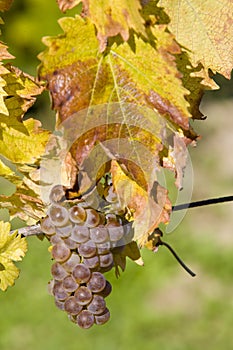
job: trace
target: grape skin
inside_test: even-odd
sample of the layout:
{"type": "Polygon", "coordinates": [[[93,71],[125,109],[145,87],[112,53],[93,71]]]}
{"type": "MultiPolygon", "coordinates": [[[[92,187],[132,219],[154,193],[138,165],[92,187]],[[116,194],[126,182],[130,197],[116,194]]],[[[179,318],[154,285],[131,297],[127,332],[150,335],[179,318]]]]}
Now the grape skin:
{"type": "Polygon", "coordinates": [[[86,227],[75,225],[72,230],[71,234],[71,238],[75,241],[79,243],[84,243],[88,241],[90,237],[89,233],[89,229],[86,227]]]}
{"type": "Polygon", "coordinates": [[[106,308],[106,303],[103,297],[99,295],[94,295],[92,300],[90,304],[88,305],[87,309],[95,315],[96,315],[100,314],[104,312],[106,308]]]}
{"type": "Polygon", "coordinates": [[[51,221],[49,217],[44,217],[46,218],[42,219],[41,224],[41,228],[42,232],[43,232],[47,235],[49,236],[55,234],[55,227],[51,221]]]}
{"type": "Polygon", "coordinates": [[[89,304],[92,299],[92,292],[85,286],[80,286],[76,291],[74,295],[75,298],[77,302],[81,305],[85,305],[89,304]]]}
{"type": "Polygon", "coordinates": [[[99,227],[90,228],[90,237],[92,241],[98,244],[103,243],[109,240],[109,237],[107,228],[102,225],[97,226],[99,227]]]}
{"type": "Polygon", "coordinates": [[[92,209],[86,209],[86,220],[84,224],[89,228],[96,227],[100,222],[100,216],[98,212],[96,210],[92,209]]]}
{"type": "Polygon", "coordinates": [[[63,200],[64,198],[65,200],[65,192],[62,185],[57,185],[53,187],[50,192],[49,198],[50,202],[55,203],[57,203],[63,200]]]}
{"type": "Polygon", "coordinates": [[[110,313],[107,307],[104,312],[100,315],[95,315],[95,323],[98,325],[102,325],[106,323],[109,319],[110,317],[110,313]]]}
{"type": "Polygon", "coordinates": [[[87,329],[91,327],[94,324],[95,320],[94,316],[93,315],[90,311],[86,310],[82,310],[78,315],[76,321],[79,327],[82,328],[87,329]]]}
{"type": "Polygon", "coordinates": [[[67,272],[72,272],[74,270],[75,266],[77,266],[80,262],[80,258],[78,254],[74,253],[72,253],[68,260],[61,265],[64,267],[67,272]]]}
{"type": "Polygon", "coordinates": [[[60,263],[56,262],[52,265],[51,269],[51,273],[54,278],[54,279],[62,281],[60,280],[63,280],[68,274],[67,272],[60,263]]]}
{"type": "Polygon", "coordinates": [[[75,292],[79,286],[71,275],[68,275],[63,279],[62,284],[64,289],[68,292],[75,292]]]}
{"type": "Polygon", "coordinates": [[[88,258],[93,257],[96,253],[96,246],[93,241],[90,240],[86,242],[79,245],[81,246],[78,247],[78,251],[80,255],[86,258],[88,258]]]}
{"type": "Polygon", "coordinates": [[[72,315],[76,315],[80,313],[82,309],[82,306],[79,304],[74,296],[69,296],[71,297],[67,298],[64,304],[64,310],[68,313],[72,315]]]}
{"type": "Polygon", "coordinates": [[[75,266],[72,273],[74,278],[79,284],[88,282],[91,276],[91,272],[90,269],[83,264],[79,264],[75,266]]]}
{"type": "Polygon", "coordinates": [[[54,259],[58,262],[62,262],[66,261],[70,257],[71,253],[70,249],[68,248],[62,243],[63,244],[55,244],[52,248],[52,252],[51,252],[54,259]]]}
{"type": "Polygon", "coordinates": [[[86,219],[86,210],[84,208],[77,205],[76,205],[69,209],[69,216],[71,221],[78,224],[83,224],[86,219]]]}
{"type": "Polygon", "coordinates": [[[104,276],[99,272],[93,272],[89,281],[87,284],[87,286],[93,293],[97,293],[102,291],[105,288],[106,284],[106,280],[104,276]]]}
{"type": "Polygon", "coordinates": [[[69,219],[69,214],[66,208],[62,207],[63,206],[52,204],[54,205],[51,205],[48,211],[48,216],[49,216],[51,221],[55,226],[60,227],[66,225],[69,219]]]}

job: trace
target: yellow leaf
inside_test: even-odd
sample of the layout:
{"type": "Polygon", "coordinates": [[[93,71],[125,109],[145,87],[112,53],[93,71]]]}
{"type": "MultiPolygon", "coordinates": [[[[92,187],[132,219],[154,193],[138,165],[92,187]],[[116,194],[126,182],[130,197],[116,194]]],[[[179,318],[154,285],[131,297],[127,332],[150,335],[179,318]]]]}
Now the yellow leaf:
{"type": "Polygon", "coordinates": [[[19,276],[19,271],[17,267],[13,263],[13,261],[20,261],[24,257],[27,250],[27,244],[26,239],[21,237],[17,235],[17,231],[13,234],[10,233],[10,224],[0,221],[0,266],[1,264],[0,273],[0,289],[6,290],[8,286],[13,286],[15,279],[19,276]]]}
{"type": "Polygon", "coordinates": [[[10,160],[15,163],[35,163],[40,156],[43,155],[49,136],[49,132],[44,130],[40,128],[41,123],[38,121],[33,119],[29,119],[23,122],[23,125],[28,133],[26,134],[8,126],[8,124],[1,122],[0,118],[1,133],[0,142],[0,153],[4,156],[10,160]]]}
{"type": "MultiPolygon", "coordinates": [[[[128,209],[134,221],[133,225],[134,229],[134,239],[139,241],[143,243],[145,241],[149,234],[153,232],[156,227],[162,222],[169,222],[169,212],[171,209],[171,205],[167,197],[167,193],[165,192],[162,197],[162,202],[156,202],[150,192],[146,191],[141,187],[125,173],[121,167],[117,162],[113,160],[111,164],[111,169],[112,179],[113,185],[118,196],[119,201],[122,209],[128,209]]],[[[157,189],[157,195],[159,192],[157,187],[157,189]]]]}
{"type": "Polygon", "coordinates": [[[233,7],[232,0],[191,0],[160,0],[159,5],[163,7],[169,16],[171,21],[169,25],[169,29],[175,36],[178,42],[183,46],[188,49],[192,64],[196,67],[200,62],[204,66],[205,70],[211,69],[214,73],[216,72],[220,73],[230,80],[231,72],[233,65],[233,7]]]}

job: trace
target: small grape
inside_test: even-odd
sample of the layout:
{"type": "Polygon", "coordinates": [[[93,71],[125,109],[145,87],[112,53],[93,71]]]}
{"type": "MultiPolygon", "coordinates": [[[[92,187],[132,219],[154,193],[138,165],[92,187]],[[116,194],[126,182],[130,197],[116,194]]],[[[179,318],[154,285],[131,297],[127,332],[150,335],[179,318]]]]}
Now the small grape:
{"type": "Polygon", "coordinates": [[[65,226],[61,227],[56,227],[56,234],[62,238],[66,238],[70,237],[72,230],[73,227],[72,224],[66,224],[65,226]]]}
{"type": "Polygon", "coordinates": [[[72,315],[76,315],[80,313],[82,309],[82,306],[78,304],[78,303],[75,297],[73,296],[71,296],[65,300],[64,306],[64,310],[68,313],[72,315]]]}
{"type": "Polygon", "coordinates": [[[93,272],[90,279],[87,284],[87,286],[93,293],[97,293],[102,291],[105,288],[106,284],[106,280],[104,276],[99,272],[93,272]]]}
{"type": "Polygon", "coordinates": [[[88,282],[91,276],[91,272],[90,269],[83,264],[79,264],[75,266],[72,273],[75,279],[79,284],[88,282]]]}
{"type": "Polygon", "coordinates": [[[108,267],[113,265],[113,255],[110,251],[110,253],[104,255],[100,255],[99,260],[100,258],[100,266],[104,268],[108,267]]]}
{"type": "Polygon", "coordinates": [[[122,225],[118,222],[116,221],[112,221],[108,223],[107,222],[106,226],[108,229],[109,236],[111,241],[114,242],[116,242],[120,240],[124,235],[124,229],[122,225]]]}
{"type": "Polygon", "coordinates": [[[69,216],[71,221],[78,224],[83,224],[86,219],[86,211],[83,207],[76,205],[69,209],[69,216]]]}
{"type": "Polygon", "coordinates": [[[78,254],[74,253],[72,253],[70,257],[67,261],[62,264],[62,265],[65,269],[68,272],[72,272],[77,265],[80,264],[80,258],[78,254]]]}
{"type": "Polygon", "coordinates": [[[42,232],[49,236],[55,234],[55,228],[49,217],[44,217],[46,218],[42,219],[41,224],[40,223],[42,232]]]}
{"type": "Polygon", "coordinates": [[[54,204],[52,205],[51,205],[48,211],[48,215],[50,218],[50,219],[54,225],[60,227],[66,225],[69,219],[69,214],[67,209],[59,205],[54,204]]]}
{"type": "Polygon", "coordinates": [[[56,235],[53,235],[50,239],[50,243],[53,245],[58,244],[62,244],[63,243],[63,239],[59,236],[55,234],[56,235]]]}
{"type": "Polygon", "coordinates": [[[51,269],[51,273],[54,278],[54,279],[62,281],[60,280],[62,280],[68,275],[67,272],[61,264],[57,262],[56,262],[52,265],[51,269]]]}
{"type": "Polygon", "coordinates": [[[60,310],[64,311],[64,305],[65,303],[63,299],[63,301],[56,299],[55,300],[55,304],[60,310]]]}
{"type": "Polygon", "coordinates": [[[80,255],[86,258],[88,258],[94,256],[96,253],[96,246],[93,241],[90,240],[86,242],[79,245],[81,246],[78,247],[78,251],[80,255]]]}
{"type": "Polygon", "coordinates": [[[84,243],[88,241],[90,236],[89,233],[89,229],[87,227],[75,225],[72,230],[71,234],[71,238],[76,242],[79,243],[84,243]]]}
{"type": "Polygon", "coordinates": [[[52,252],[51,252],[54,259],[59,262],[63,262],[67,260],[70,257],[71,253],[70,249],[65,246],[66,245],[62,243],[60,244],[55,244],[52,248],[52,252]]]}
{"type": "Polygon", "coordinates": [[[94,295],[92,300],[90,304],[89,304],[87,308],[89,311],[95,315],[96,315],[100,314],[104,312],[106,308],[106,303],[103,297],[99,295],[94,295]]]}
{"type": "Polygon", "coordinates": [[[111,247],[111,243],[109,241],[107,242],[102,243],[95,245],[97,246],[97,250],[98,254],[105,254],[109,252],[111,247]]]}
{"type": "Polygon", "coordinates": [[[55,203],[57,203],[65,199],[65,192],[62,185],[58,185],[54,186],[51,190],[49,197],[50,202],[55,203]]]}
{"type": "Polygon", "coordinates": [[[90,209],[86,209],[86,220],[84,224],[85,224],[85,226],[89,227],[89,228],[98,226],[98,225],[100,222],[100,217],[99,213],[95,210],[91,208],[90,209]]]}
{"type": "Polygon", "coordinates": [[[69,238],[65,238],[63,241],[66,246],[71,250],[75,250],[78,246],[78,243],[73,240],[71,239],[73,238],[67,237],[69,238]]]}
{"type": "Polygon", "coordinates": [[[69,275],[67,276],[63,279],[62,284],[64,288],[67,292],[74,292],[78,287],[78,285],[72,276],[69,275]]]}
{"type": "Polygon", "coordinates": [[[104,289],[100,292],[97,294],[103,296],[105,298],[111,293],[112,289],[112,287],[109,281],[106,280],[106,285],[104,289]]]}
{"type": "Polygon", "coordinates": [[[95,321],[95,319],[93,315],[90,311],[86,310],[82,310],[78,315],[76,321],[79,327],[86,329],[90,328],[94,323],[95,321]]]}
{"type": "Polygon", "coordinates": [[[106,242],[109,238],[108,232],[107,228],[102,225],[97,227],[91,228],[90,229],[90,236],[91,240],[98,244],[106,242]]]}
{"type": "Polygon", "coordinates": [[[64,288],[61,281],[55,281],[53,289],[53,295],[54,295],[56,299],[61,300],[66,300],[69,295],[65,289],[64,288]]]}
{"type": "Polygon", "coordinates": [[[99,266],[99,257],[96,255],[90,258],[85,258],[84,257],[83,262],[88,268],[93,269],[99,266]]]}
{"type": "Polygon", "coordinates": [[[87,305],[92,299],[92,292],[88,288],[84,286],[80,286],[76,291],[74,295],[75,298],[77,302],[81,305],[87,305]]]}
{"type": "Polygon", "coordinates": [[[102,325],[106,323],[109,319],[110,317],[110,313],[108,309],[106,308],[104,312],[100,315],[95,315],[95,323],[98,325],[102,325]]]}

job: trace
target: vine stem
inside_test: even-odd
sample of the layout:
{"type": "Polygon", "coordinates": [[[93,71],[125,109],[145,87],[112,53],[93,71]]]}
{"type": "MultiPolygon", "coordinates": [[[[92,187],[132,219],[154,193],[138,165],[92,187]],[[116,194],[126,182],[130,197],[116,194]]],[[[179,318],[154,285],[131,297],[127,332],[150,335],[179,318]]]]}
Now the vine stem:
{"type": "MultiPolygon", "coordinates": [[[[213,204],[228,202],[233,201],[233,195],[229,195],[231,196],[227,196],[214,198],[187,203],[176,205],[172,207],[172,211],[177,211],[196,207],[205,206],[213,204]]],[[[40,228],[40,224],[24,227],[17,229],[18,233],[19,234],[25,237],[29,236],[38,235],[39,235],[43,233],[40,228]]],[[[15,232],[15,230],[14,229],[11,233],[15,232]]]]}

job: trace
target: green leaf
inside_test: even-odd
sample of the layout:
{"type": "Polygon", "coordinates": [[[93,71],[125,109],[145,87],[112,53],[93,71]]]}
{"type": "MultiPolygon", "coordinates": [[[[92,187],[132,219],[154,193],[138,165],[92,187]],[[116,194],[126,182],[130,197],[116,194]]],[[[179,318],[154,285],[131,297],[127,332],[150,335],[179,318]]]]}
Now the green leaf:
{"type": "Polygon", "coordinates": [[[0,272],[0,287],[4,292],[8,286],[12,286],[14,284],[15,280],[19,275],[19,269],[14,265],[13,261],[20,261],[24,257],[27,250],[27,244],[26,239],[21,237],[17,235],[17,231],[11,235],[10,230],[10,224],[0,221],[0,267],[1,265],[0,272]]]}
{"type": "Polygon", "coordinates": [[[175,36],[177,41],[189,51],[189,55],[193,66],[197,66],[200,62],[204,66],[205,70],[211,69],[214,73],[218,72],[230,80],[231,72],[233,65],[233,37],[232,33],[233,21],[233,8],[231,0],[225,0],[221,1],[215,0],[194,0],[190,1],[186,0],[160,0],[159,5],[163,7],[169,16],[171,21],[169,25],[169,29],[175,36]]]}

